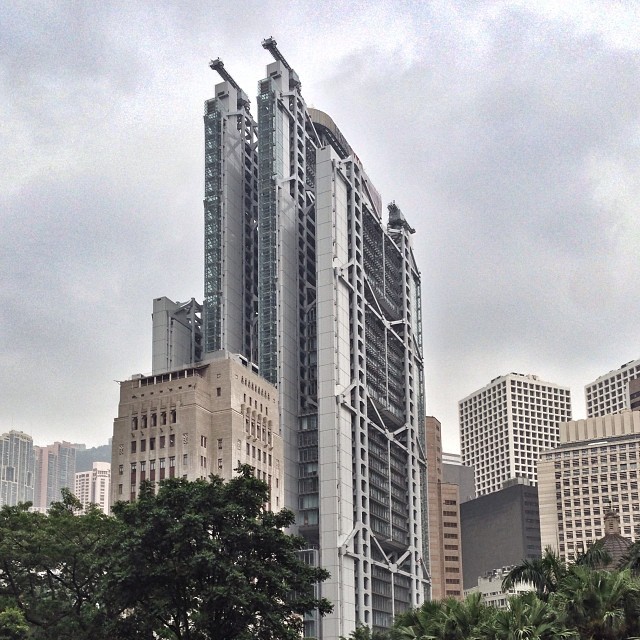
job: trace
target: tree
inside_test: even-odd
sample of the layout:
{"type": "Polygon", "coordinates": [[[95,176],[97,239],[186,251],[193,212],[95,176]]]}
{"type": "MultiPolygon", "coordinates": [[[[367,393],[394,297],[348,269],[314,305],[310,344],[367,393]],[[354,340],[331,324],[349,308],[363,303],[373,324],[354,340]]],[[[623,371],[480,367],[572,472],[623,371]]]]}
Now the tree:
{"type": "Polygon", "coordinates": [[[302,538],[285,534],[282,529],[294,523],[293,513],[285,509],[277,513],[265,511],[263,506],[268,500],[268,485],[252,476],[250,466],[239,467],[240,476],[226,483],[213,474],[208,481],[165,480],[155,494],[153,484],[147,483],[141,486],[137,502],[115,504],[114,514],[122,528],[110,550],[110,571],[104,586],[105,604],[112,616],[107,626],[113,638],[158,637],[174,640],[201,640],[219,638],[227,640],[291,640],[299,638],[303,613],[317,608],[323,614],[331,610],[330,602],[314,596],[314,585],[328,576],[325,570],[302,563],[297,553],[307,545],[302,538]]]}
{"type": "Polygon", "coordinates": [[[523,560],[520,564],[513,567],[502,583],[502,590],[506,591],[520,583],[531,583],[541,601],[547,601],[550,594],[557,591],[562,580],[566,576],[567,570],[566,565],[552,549],[546,548],[541,558],[523,560]]]}
{"type": "Polygon", "coordinates": [[[25,620],[23,613],[18,608],[10,607],[0,613],[0,640],[25,640],[29,634],[29,627],[25,620]]]}
{"type": "Polygon", "coordinates": [[[91,637],[97,640],[102,637],[99,616],[98,596],[100,592],[100,584],[106,570],[102,546],[112,533],[114,521],[95,509],[79,516],[80,502],[65,488],[60,502],[51,505],[48,515],[29,511],[29,503],[13,507],[5,506],[0,511],[0,594],[5,602],[19,610],[32,630],[32,637],[45,640],[78,640],[91,637]]]}
{"type": "Polygon", "coordinates": [[[401,638],[421,640],[481,640],[484,636],[485,630],[494,613],[494,609],[484,604],[479,593],[469,595],[463,602],[452,598],[441,601],[426,601],[415,613],[414,623],[406,626],[408,617],[406,613],[396,622],[396,628],[401,638]]]}
{"type": "Polygon", "coordinates": [[[619,571],[594,570],[583,566],[573,566],[553,600],[554,607],[562,613],[563,622],[567,628],[576,628],[581,638],[592,640],[614,640],[638,635],[640,631],[639,619],[640,615],[640,584],[632,578],[628,570],[619,571]]]}
{"type": "Polygon", "coordinates": [[[556,610],[548,603],[541,600],[532,591],[510,598],[507,609],[496,610],[489,624],[485,625],[485,638],[493,640],[551,640],[563,638],[576,638],[574,630],[567,630],[559,619],[556,610]]]}

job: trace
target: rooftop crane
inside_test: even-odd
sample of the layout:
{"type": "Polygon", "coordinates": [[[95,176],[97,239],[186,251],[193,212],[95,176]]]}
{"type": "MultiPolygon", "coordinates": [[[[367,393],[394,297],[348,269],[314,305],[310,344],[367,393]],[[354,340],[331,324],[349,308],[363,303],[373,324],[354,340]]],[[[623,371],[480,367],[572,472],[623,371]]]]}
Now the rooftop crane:
{"type": "Polygon", "coordinates": [[[222,59],[218,58],[210,61],[209,67],[218,73],[224,81],[228,82],[238,93],[238,106],[248,106],[250,102],[247,96],[244,92],[225,68],[222,59]]]}
{"type": "Polygon", "coordinates": [[[270,52],[276,61],[280,61],[283,65],[290,73],[290,85],[299,87],[301,83],[297,74],[289,64],[277,47],[277,42],[272,36],[262,41],[262,46],[270,52]]]}

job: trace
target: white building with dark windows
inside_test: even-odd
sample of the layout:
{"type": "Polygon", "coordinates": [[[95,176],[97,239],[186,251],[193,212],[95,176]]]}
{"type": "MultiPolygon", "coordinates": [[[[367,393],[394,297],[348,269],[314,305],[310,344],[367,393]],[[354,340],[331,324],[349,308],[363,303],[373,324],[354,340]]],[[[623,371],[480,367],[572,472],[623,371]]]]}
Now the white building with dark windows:
{"type": "Polygon", "coordinates": [[[585,397],[587,413],[587,418],[599,417],[619,412],[625,409],[631,409],[631,404],[629,394],[629,382],[640,377],[640,360],[635,360],[624,364],[619,368],[601,376],[585,386],[585,397]]]}
{"type": "Polygon", "coordinates": [[[111,465],[107,462],[94,462],[90,471],[76,472],[75,477],[74,494],[82,504],[85,513],[90,505],[97,505],[107,516],[110,512],[110,495],[111,465]]]}
{"type": "Polygon", "coordinates": [[[205,299],[203,313],[205,356],[221,349],[242,354],[258,365],[260,374],[278,389],[280,427],[284,448],[284,500],[297,514],[297,531],[308,540],[307,560],[324,566],[332,575],[319,589],[334,605],[334,612],[322,619],[310,615],[305,621],[304,637],[332,639],[348,635],[360,624],[383,630],[391,625],[395,614],[420,605],[428,595],[428,551],[426,497],[426,474],[420,276],[412,250],[412,228],[395,202],[384,211],[380,196],[363,165],[331,117],[306,105],[298,76],[270,37],[262,43],[274,58],[259,86],[256,119],[251,115],[249,99],[218,59],[210,64],[223,78],[205,107],[205,299]]]}
{"type": "Polygon", "coordinates": [[[538,376],[511,373],[494,379],[489,384],[459,401],[459,413],[462,463],[473,467],[475,472],[476,494],[482,496],[502,489],[505,482],[515,478],[526,478],[534,485],[537,480],[537,463],[539,452],[557,446],[559,439],[558,424],[571,419],[571,403],[569,388],[540,380],[538,376]]]}

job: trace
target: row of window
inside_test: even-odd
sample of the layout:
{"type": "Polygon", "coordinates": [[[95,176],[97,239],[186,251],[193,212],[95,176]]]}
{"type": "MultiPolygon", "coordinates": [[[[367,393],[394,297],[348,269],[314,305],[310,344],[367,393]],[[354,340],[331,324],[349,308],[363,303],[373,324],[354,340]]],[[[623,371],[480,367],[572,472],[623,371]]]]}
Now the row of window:
{"type": "MultiPolygon", "coordinates": [[[[146,452],[147,448],[147,439],[141,439],[140,441],[132,440],[130,444],[130,453],[133,454],[137,453],[139,447],[139,452],[146,452]]],[[[163,449],[166,447],[167,437],[163,435],[158,437],[158,448],[163,449]]],[[[148,439],[149,451],[154,451],[156,448],[156,437],[152,437],[148,439]]],[[[175,447],[175,434],[171,433],[168,437],[168,443],[170,448],[175,447]]]]}
{"type": "Polygon", "coordinates": [[[176,411],[177,410],[173,409],[169,411],[169,417],[166,411],[161,411],[159,414],[154,412],[149,415],[143,413],[141,416],[133,415],[131,418],[131,430],[137,430],[139,426],[142,430],[149,426],[154,427],[159,426],[163,426],[167,424],[167,416],[171,424],[175,424],[177,420],[176,411]]]}

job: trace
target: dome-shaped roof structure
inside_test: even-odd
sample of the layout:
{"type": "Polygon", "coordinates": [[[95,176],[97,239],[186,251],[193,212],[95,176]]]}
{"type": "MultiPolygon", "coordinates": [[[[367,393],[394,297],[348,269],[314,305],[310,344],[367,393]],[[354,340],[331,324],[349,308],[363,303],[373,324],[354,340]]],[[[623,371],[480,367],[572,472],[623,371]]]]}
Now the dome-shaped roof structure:
{"type": "Polygon", "coordinates": [[[621,535],[619,517],[618,513],[611,510],[605,514],[604,521],[605,535],[596,542],[610,557],[610,561],[605,565],[600,568],[609,570],[617,568],[620,564],[621,560],[627,555],[628,551],[632,544],[632,540],[621,535]]]}

